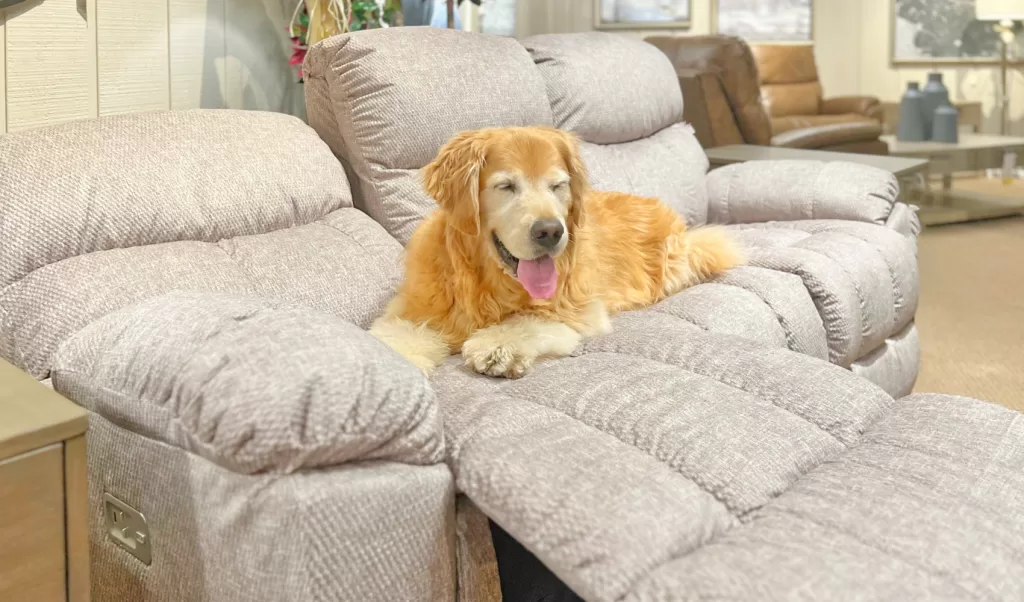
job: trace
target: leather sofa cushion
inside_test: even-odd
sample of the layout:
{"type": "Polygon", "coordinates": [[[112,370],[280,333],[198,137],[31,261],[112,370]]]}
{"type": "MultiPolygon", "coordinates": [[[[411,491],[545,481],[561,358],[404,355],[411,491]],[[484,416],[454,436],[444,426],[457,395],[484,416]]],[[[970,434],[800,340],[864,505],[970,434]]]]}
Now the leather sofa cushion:
{"type": "Polygon", "coordinates": [[[819,80],[812,45],[784,45],[760,44],[752,46],[752,52],[756,62],[762,84],[775,85],[794,84],[815,82],[819,80]]]}
{"type": "Polygon", "coordinates": [[[815,115],[819,113],[821,100],[823,92],[819,81],[812,82],[770,85],[766,84],[762,86],[762,91],[765,108],[771,117],[782,117],[794,115],[815,115]]]}
{"type": "Polygon", "coordinates": [[[793,115],[813,115],[819,113],[822,91],[815,63],[813,45],[778,45],[766,44],[753,46],[752,51],[756,61],[767,111],[773,117],[793,115]]]}

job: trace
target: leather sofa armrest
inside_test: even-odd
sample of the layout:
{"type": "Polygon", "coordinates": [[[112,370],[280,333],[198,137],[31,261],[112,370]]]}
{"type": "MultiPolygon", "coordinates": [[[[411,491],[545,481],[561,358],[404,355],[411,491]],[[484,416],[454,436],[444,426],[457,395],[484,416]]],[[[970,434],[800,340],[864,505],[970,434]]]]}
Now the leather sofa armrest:
{"type": "Polygon", "coordinates": [[[694,127],[697,139],[705,149],[720,146],[744,143],[743,135],[729,104],[719,73],[705,70],[680,68],[676,70],[684,98],[684,112],[683,119],[694,127]]]}
{"type": "Polygon", "coordinates": [[[357,326],[336,317],[303,308],[275,306],[264,301],[226,295],[181,292],[154,298],[95,321],[67,341],[58,351],[52,373],[54,389],[111,422],[149,438],[187,450],[238,474],[289,473],[359,461],[375,460],[416,465],[440,464],[444,457],[442,427],[433,389],[419,370],[357,326]]]}
{"type": "Polygon", "coordinates": [[[883,106],[878,98],[867,96],[842,96],[823,99],[820,105],[820,112],[827,115],[858,114],[883,122],[883,106]]]}
{"type": "Polygon", "coordinates": [[[772,146],[808,149],[819,149],[831,146],[876,140],[882,135],[882,129],[879,123],[865,121],[837,123],[789,130],[772,137],[772,146]]]}
{"type": "Polygon", "coordinates": [[[839,161],[789,160],[785,161],[752,161],[729,165],[709,172],[707,182],[709,203],[708,222],[729,224],[816,219],[838,219],[886,225],[898,197],[899,187],[896,177],[885,170],[861,164],[839,161]]]}
{"type": "Polygon", "coordinates": [[[716,79],[711,73],[692,69],[678,69],[677,73],[684,100],[684,107],[683,120],[688,123],[694,128],[695,134],[702,147],[707,148],[715,146],[705,89],[709,86],[718,86],[716,79]]]}

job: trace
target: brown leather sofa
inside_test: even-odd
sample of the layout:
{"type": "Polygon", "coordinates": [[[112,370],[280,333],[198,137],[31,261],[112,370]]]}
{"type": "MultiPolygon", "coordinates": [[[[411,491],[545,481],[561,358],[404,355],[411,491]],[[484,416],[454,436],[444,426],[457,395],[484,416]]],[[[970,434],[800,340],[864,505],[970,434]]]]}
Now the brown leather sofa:
{"type": "Polygon", "coordinates": [[[811,46],[798,45],[749,46],[738,37],[713,35],[679,37],[653,36],[646,39],[669,57],[676,68],[685,100],[684,119],[694,126],[699,140],[707,148],[732,144],[774,145],[787,147],[871,154],[888,154],[887,145],[878,138],[882,133],[882,107],[877,99],[866,97],[843,97],[824,99],[811,46]]]}

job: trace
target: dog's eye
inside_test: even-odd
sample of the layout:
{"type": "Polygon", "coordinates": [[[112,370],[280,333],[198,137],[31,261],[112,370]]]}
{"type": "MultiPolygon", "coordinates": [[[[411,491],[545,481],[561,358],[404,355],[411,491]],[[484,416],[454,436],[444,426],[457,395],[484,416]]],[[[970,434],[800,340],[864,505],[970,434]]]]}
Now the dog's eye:
{"type": "Polygon", "coordinates": [[[499,190],[509,192],[515,192],[516,188],[514,183],[508,182],[502,182],[495,187],[499,190]]]}
{"type": "Polygon", "coordinates": [[[563,190],[568,187],[568,182],[563,181],[555,184],[551,185],[551,190],[554,191],[559,191],[563,190]]]}

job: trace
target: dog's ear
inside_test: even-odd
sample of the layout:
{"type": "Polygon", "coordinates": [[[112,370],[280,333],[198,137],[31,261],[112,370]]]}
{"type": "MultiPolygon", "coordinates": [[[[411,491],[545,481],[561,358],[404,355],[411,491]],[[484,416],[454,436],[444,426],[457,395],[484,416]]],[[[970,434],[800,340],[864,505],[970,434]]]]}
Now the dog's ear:
{"type": "Polygon", "coordinates": [[[579,228],[584,220],[584,205],[583,200],[590,189],[589,176],[581,157],[579,139],[573,134],[560,130],[552,130],[555,134],[560,153],[569,173],[571,201],[568,218],[571,231],[579,228]]]}
{"type": "Polygon", "coordinates": [[[455,229],[470,236],[478,236],[481,228],[480,219],[479,183],[480,173],[486,159],[486,136],[480,131],[469,131],[458,134],[442,147],[435,158],[422,171],[423,182],[426,191],[448,215],[455,229]]]}

